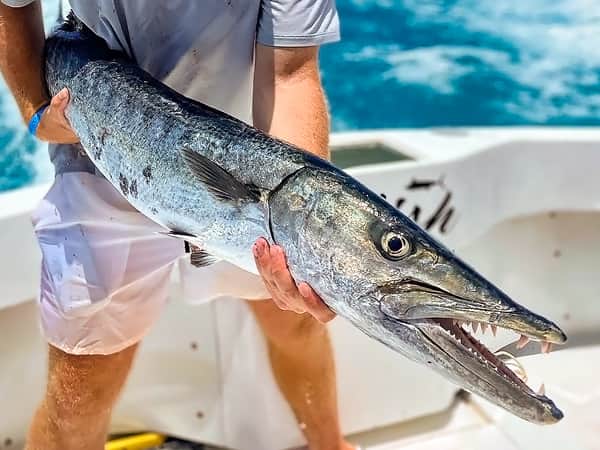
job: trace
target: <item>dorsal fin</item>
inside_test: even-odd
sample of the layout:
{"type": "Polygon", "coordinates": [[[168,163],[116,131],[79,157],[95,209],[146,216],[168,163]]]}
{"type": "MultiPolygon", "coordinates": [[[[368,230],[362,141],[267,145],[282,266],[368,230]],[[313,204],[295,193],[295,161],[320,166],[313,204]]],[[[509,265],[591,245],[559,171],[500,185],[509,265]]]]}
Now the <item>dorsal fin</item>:
{"type": "Polygon", "coordinates": [[[218,258],[216,258],[189,241],[196,237],[195,235],[180,231],[170,230],[172,231],[158,231],[159,234],[183,240],[185,244],[186,253],[190,253],[190,261],[193,266],[198,267],[204,267],[216,262],[218,258]]]}
{"type": "Polygon", "coordinates": [[[209,159],[187,148],[183,148],[181,151],[184,161],[200,181],[204,184],[211,194],[215,196],[218,200],[239,202],[242,201],[257,202],[261,199],[256,189],[241,182],[220,166],[209,159]]]}

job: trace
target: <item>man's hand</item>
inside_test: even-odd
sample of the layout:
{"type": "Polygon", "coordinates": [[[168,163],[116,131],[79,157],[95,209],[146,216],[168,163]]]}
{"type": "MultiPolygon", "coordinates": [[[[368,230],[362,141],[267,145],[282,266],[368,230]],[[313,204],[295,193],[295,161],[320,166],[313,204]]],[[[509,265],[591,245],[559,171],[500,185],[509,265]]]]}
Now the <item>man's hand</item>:
{"type": "Polygon", "coordinates": [[[291,275],[287,266],[285,255],[283,249],[276,245],[270,246],[266,240],[261,238],[253,245],[253,252],[258,270],[268,290],[277,306],[284,310],[291,310],[297,313],[308,313],[323,323],[330,321],[336,316],[307,283],[303,282],[297,285],[291,275]]]}
{"type": "Polygon", "coordinates": [[[69,144],[79,142],[79,139],[72,129],[65,115],[65,110],[69,102],[69,93],[67,88],[64,88],[53,97],[50,104],[43,113],[37,130],[36,137],[41,140],[54,143],[64,143],[69,144]]]}
{"type": "MultiPolygon", "coordinates": [[[[45,38],[42,18],[41,1],[34,1],[23,7],[12,7],[0,2],[0,70],[16,101],[26,125],[38,109],[48,101],[48,95],[44,82],[44,48],[45,38]]],[[[74,143],[79,141],[69,124],[65,116],[65,109],[69,101],[69,93],[65,88],[55,96],[41,118],[36,132],[39,139],[50,142],[59,143],[74,143]]]]}

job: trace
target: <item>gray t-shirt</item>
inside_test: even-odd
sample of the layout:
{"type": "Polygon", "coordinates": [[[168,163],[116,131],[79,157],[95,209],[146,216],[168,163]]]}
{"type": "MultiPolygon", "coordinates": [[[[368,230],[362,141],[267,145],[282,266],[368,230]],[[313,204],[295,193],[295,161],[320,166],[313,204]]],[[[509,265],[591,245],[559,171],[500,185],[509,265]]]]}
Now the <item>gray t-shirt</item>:
{"type": "MultiPolygon", "coordinates": [[[[292,47],[313,46],[339,40],[339,22],[334,0],[70,0],[72,9],[79,19],[106,41],[111,48],[125,52],[151,74],[182,94],[210,105],[251,124],[252,107],[253,59],[255,42],[270,46],[292,47]]],[[[50,147],[50,155],[58,173],[77,170],[93,170],[90,162],[76,147],[60,145],[50,147]]],[[[0,0],[10,6],[23,6],[34,0],[0,0]]]]}

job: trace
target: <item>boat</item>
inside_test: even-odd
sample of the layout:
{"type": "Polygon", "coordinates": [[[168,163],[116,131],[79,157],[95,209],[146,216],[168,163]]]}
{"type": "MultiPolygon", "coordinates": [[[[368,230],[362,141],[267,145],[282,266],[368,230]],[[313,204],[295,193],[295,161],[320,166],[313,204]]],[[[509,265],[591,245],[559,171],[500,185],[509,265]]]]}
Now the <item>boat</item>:
{"type": "MultiPolygon", "coordinates": [[[[518,302],[557,322],[569,337],[568,348],[545,355],[536,354],[520,359],[530,380],[544,381],[546,391],[566,413],[560,424],[543,427],[525,422],[479,398],[466,394],[434,372],[412,362],[368,338],[339,317],[330,324],[336,359],[342,430],[366,449],[532,449],[600,449],[596,432],[600,427],[596,404],[600,397],[596,381],[600,368],[600,278],[597,274],[600,261],[600,128],[500,127],[381,130],[334,133],[331,139],[333,161],[351,173],[430,232],[518,302]]],[[[194,306],[194,270],[183,259],[171,277],[171,301],[143,344],[132,373],[113,416],[111,432],[116,435],[152,432],[189,441],[243,450],[275,450],[301,447],[305,443],[291,412],[278,390],[270,372],[264,341],[244,302],[232,297],[194,306]]],[[[31,416],[44,390],[46,349],[39,330],[36,308],[40,257],[29,216],[50,185],[40,184],[0,194],[0,261],[1,399],[0,448],[21,448],[31,416]]],[[[496,338],[478,333],[484,343],[498,347],[515,340],[517,336],[501,329],[496,338]]]]}

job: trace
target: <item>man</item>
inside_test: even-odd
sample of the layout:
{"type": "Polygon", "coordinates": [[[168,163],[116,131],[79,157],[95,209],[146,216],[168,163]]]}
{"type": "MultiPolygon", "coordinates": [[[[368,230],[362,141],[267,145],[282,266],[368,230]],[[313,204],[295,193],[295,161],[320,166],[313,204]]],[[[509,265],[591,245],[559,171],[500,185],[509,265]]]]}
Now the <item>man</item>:
{"type": "MultiPolygon", "coordinates": [[[[167,296],[167,285],[172,266],[184,252],[179,241],[156,234],[157,226],[132,208],[95,169],[80,148],[64,114],[70,95],[65,89],[49,101],[44,87],[42,61],[44,35],[39,0],[2,0],[0,7],[0,67],[25,120],[39,139],[51,142],[50,155],[56,169],[55,183],[32,216],[43,257],[39,304],[43,331],[49,343],[49,373],[46,394],[33,420],[27,442],[27,450],[102,450],[112,409],[130,369],[137,345],[158,316],[167,296]],[[70,259],[71,250],[76,249],[79,260],[70,259]]],[[[245,120],[271,134],[327,158],[328,154],[328,118],[318,71],[318,45],[339,39],[338,20],[333,0],[217,0],[160,2],[151,0],[71,0],[75,15],[114,49],[122,50],[150,73],[178,91],[245,120]]],[[[237,278],[246,280],[240,295],[261,300],[248,303],[266,337],[275,378],[299,421],[311,449],[352,449],[340,434],[337,411],[334,367],[328,335],[323,323],[335,316],[307,284],[296,285],[287,268],[282,250],[260,239],[253,249],[261,277],[250,278],[232,265],[219,271],[234,286],[237,278]]],[[[211,268],[198,269],[198,276],[211,277],[211,268]]],[[[217,295],[207,290],[206,298],[217,295]]]]}

